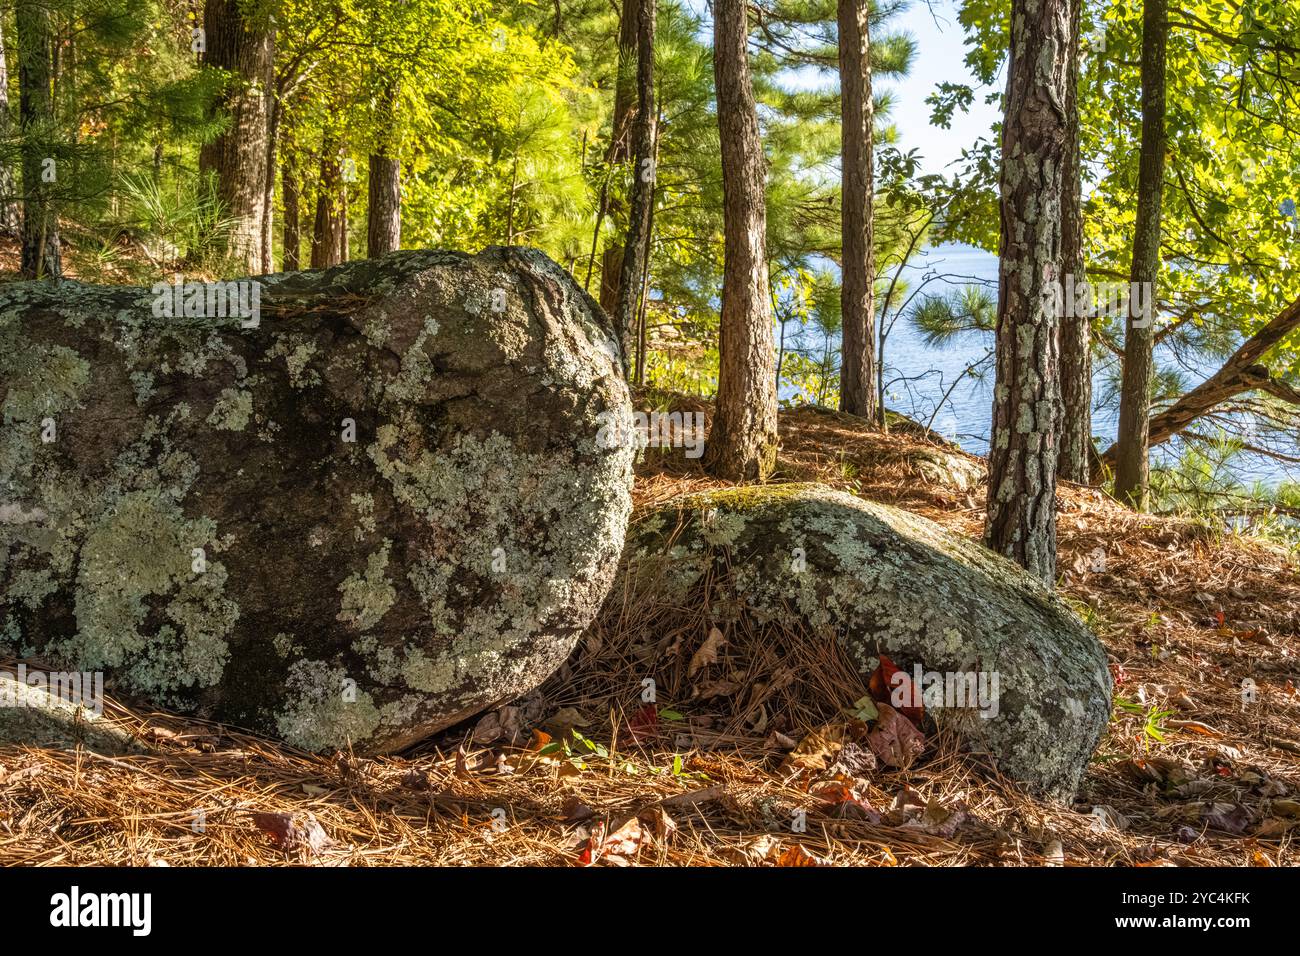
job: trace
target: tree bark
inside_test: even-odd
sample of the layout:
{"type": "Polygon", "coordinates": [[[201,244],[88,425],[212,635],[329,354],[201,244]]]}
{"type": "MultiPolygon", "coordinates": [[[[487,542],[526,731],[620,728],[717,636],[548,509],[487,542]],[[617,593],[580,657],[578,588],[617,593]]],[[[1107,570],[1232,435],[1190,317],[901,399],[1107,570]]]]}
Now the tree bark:
{"type": "Polygon", "coordinates": [[[637,82],[638,98],[634,126],[632,130],[634,169],[628,226],[624,246],[620,278],[614,312],[615,325],[623,339],[625,358],[637,353],[638,327],[638,306],[648,264],[648,241],[655,184],[655,145],[657,121],[654,91],[654,44],[656,9],[656,0],[638,0],[637,82]]]}
{"type": "Polygon", "coordinates": [[[716,476],[733,480],[764,480],[775,466],[777,448],[775,371],[766,246],[765,166],[748,59],[748,29],[746,0],[716,0],[714,7],[714,69],[721,151],[724,204],[724,263],[719,345],[720,363],[716,413],[706,451],[706,463],[716,476]]]}
{"type": "MultiPolygon", "coordinates": [[[[18,199],[18,190],[13,167],[7,161],[0,164],[0,235],[11,238],[20,238],[22,229],[21,208],[18,199]]],[[[0,137],[8,138],[12,133],[12,121],[8,91],[9,85],[3,33],[0,31],[0,137]]]]}
{"type": "MultiPolygon", "coordinates": [[[[638,48],[640,0],[623,0],[619,26],[619,49],[610,145],[606,154],[606,177],[614,177],[618,168],[632,157],[631,139],[633,118],[638,102],[637,52],[638,48]]],[[[612,316],[617,310],[625,245],[623,238],[614,238],[603,249],[601,267],[600,306],[612,316]]],[[[627,207],[621,190],[612,184],[607,188],[602,219],[607,215],[614,220],[616,231],[622,232],[627,207]]]]}
{"type": "Polygon", "coordinates": [[[873,213],[873,113],[868,0],[838,0],[839,55],[842,122],[842,278],[841,295],[843,324],[839,406],[842,411],[873,420],[878,418],[875,384],[875,323],[873,286],[875,271],[873,213]]]}
{"type": "Polygon", "coordinates": [[[374,258],[400,248],[401,234],[400,160],[385,155],[371,153],[369,160],[367,231],[367,257],[374,258]]]}
{"type": "Polygon", "coordinates": [[[250,275],[263,272],[263,229],[268,170],[267,148],[270,131],[270,104],[273,85],[274,29],[266,19],[248,19],[241,13],[239,0],[204,0],[204,27],[206,34],[205,64],[228,72],[232,76],[220,108],[229,118],[228,129],[200,150],[200,171],[215,175],[218,194],[233,225],[229,237],[230,254],[250,275]]]}
{"type": "MultiPolygon", "coordinates": [[[[1146,289],[1145,301],[1155,303],[1155,285],[1160,265],[1161,212],[1166,145],[1165,112],[1165,68],[1168,25],[1166,0],[1144,0],[1141,69],[1142,95],[1142,127],[1136,219],[1130,283],[1146,289]]],[[[1149,424],[1153,367],[1154,323],[1150,317],[1134,316],[1131,306],[1127,312],[1115,479],[1116,497],[1138,510],[1147,510],[1149,495],[1149,424]]]]}
{"type": "Polygon", "coordinates": [[[58,171],[53,152],[55,133],[52,106],[51,28],[48,7],[34,0],[23,0],[16,5],[15,21],[19,55],[20,120],[22,132],[22,161],[23,209],[21,263],[21,275],[30,279],[62,276],[61,247],[54,197],[58,171]]]}
{"type": "Polygon", "coordinates": [[[301,189],[297,167],[294,159],[290,158],[282,165],[282,198],[284,209],[282,267],[284,271],[293,271],[301,268],[301,209],[300,205],[301,189]]]}
{"type": "Polygon", "coordinates": [[[311,268],[323,268],[341,263],[345,260],[344,239],[346,225],[341,199],[343,185],[338,146],[331,135],[327,134],[322,144],[310,260],[311,268]]]}
{"type": "MultiPolygon", "coordinates": [[[[1092,371],[1091,352],[1091,317],[1087,311],[1065,301],[1060,329],[1061,407],[1059,477],[1078,483],[1089,482],[1093,452],[1091,434],[1092,371]]],[[[1066,156],[1063,177],[1062,213],[1062,274],[1073,276],[1076,288],[1086,280],[1082,241],[1080,130],[1078,104],[1081,0],[1070,0],[1069,76],[1066,94],[1066,156]]]]}
{"type": "Polygon", "coordinates": [[[1056,429],[1060,396],[1057,364],[1059,283],[1061,276],[1061,197],[1067,138],[1065,104],[1068,82],[1069,0],[1013,0],[1009,73],[1001,148],[1001,234],[996,373],[990,454],[985,544],[1039,576],[1049,587],[1054,583],[1056,562],[1055,486],[1058,448],[1056,429]]]}

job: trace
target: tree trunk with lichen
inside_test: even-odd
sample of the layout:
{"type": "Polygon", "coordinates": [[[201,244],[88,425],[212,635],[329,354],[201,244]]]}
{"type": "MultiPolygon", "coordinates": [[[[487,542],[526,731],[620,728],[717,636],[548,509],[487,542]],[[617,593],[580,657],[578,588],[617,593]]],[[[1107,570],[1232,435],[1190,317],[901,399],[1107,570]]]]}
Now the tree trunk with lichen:
{"type": "Polygon", "coordinates": [[[1057,462],[1057,420],[1059,413],[1058,338],[1061,268],[1061,198],[1068,137],[1066,116],[1069,28],[1068,0],[1015,1],[1012,11],[1009,74],[1001,149],[1001,240],[993,423],[990,447],[985,543],[1051,585],[1055,580],[1056,556],[1055,486],[1057,462]]]}
{"type": "Polygon", "coordinates": [[[17,282],[0,289],[0,648],[103,675],[108,686],[127,696],[253,729],[311,750],[391,751],[536,685],[562,663],[606,596],[630,512],[631,444],[607,446],[598,439],[607,415],[631,413],[617,339],[598,307],[559,266],[532,250],[491,249],[477,256],[446,252],[401,253],[318,272],[281,274],[224,290],[219,310],[215,284],[148,289],[17,282]]]}
{"type": "Polygon", "coordinates": [[[766,247],[765,165],[748,60],[747,6],[742,0],[717,0],[714,19],[714,66],[722,165],[724,204],[724,256],[719,348],[719,372],[716,411],[704,456],[714,475],[733,480],[764,480],[775,466],[777,448],[775,366],[772,319],[766,247]]]}

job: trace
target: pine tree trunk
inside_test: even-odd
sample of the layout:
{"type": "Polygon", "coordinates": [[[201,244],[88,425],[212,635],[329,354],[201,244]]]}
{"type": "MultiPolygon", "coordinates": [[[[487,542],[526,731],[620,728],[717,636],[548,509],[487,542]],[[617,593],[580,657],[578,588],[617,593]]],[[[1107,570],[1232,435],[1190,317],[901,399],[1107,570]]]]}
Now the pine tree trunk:
{"type": "MultiPolygon", "coordinates": [[[[612,177],[617,167],[627,162],[632,156],[632,123],[638,100],[637,65],[640,0],[622,0],[619,29],[619,48],[611,140],[606,156],[606,175],[612,177]]],[[[612,316],[617,311],[625,244],[624,237],[617,234],[604,248],[601,261],[600,306],[612,316]]],[[[614,220],[617,232],[622,232],[627,208],[621,190],[611,182],[607,192],[605,214],[614,220]]]]}
{"type": "Polygon", "coordinates": [[[62,276],[61,250],[57,214],[53,199],[58,170],[53,154],[55,133],[52,109],[51,28],[48,8],[35,0],[23,0],[16,5],[15,23],[19,54],[20,121],[23,136],[22,149],[23,212],[21,262],[21,273],[27,279],[62,276]]]}
{"type": "Polygon", "coordinates": [[[370,154],[369,161],[367,232],[367,257],[374,258],[396,250],[400,248],[401,236],[400,160],[379,154],[370,154]]]}
{"type": "Polygon", "coordinates": [[[839,55],[842,115],[842,280],[841,293],[843,324],[839,408],[851,414],[874,420],[878,415],[875,385],[874,242],[873,213],[873,111],[867,0],[838,0],[839,55]]]}
{"type": "Polygon", "coordinates": [[[618,293],[614,313],[615,327],[624,340],[624,357],[636,356],[638,341],[638,306],[648,264],[648,241],[655,182],[655,145],[657,121],[654,92],[654,45],[656,0],[638,0],[637,90],[638,94],[637,110],[632,131],[634,170],[628,227],[624,247],[618,293]]]}
{"type": "MultiPolygon", "coordinates": [[[[1148,0],[1144,3],[1141,69],[1142,95],[1142,124],[1137,205],[1130,283],[1147,290],[1143,300],[1154,303],[1155,284],[1160,264],[1161,213],[1166,144],[1165,115],[1165,67],[1168,26],[1166,0],[1148,0]]],[[[1131,307],[1127,316],[1118,433],[1118,452],[1115,481],[1116,497],[1141,511],[1148,506],[1149,478],[1149,423],[1153,366],[1154,324],[1150,316],[1133,316],[1131,307]]]]}
{"type": "MultiPolygon", "coordinates": [[[[1078,483],[1089,482],[1093,454],[1091,438],[1091,320],[1087,309],[1076,308],[1074,303],[1064,302],[1060,331],[1061,396],[1062,408],[1059,466],[1059,477],[1078,483]]],[[[1062,268],[1064,275],[1073,275],[1076,288],[1085,281],[1082,241],[1080,132],[1078,106],[1080,0],[1070,0],[1069,80],[1066,95],[1067,148],[1063,179],[1062,212],[1062,268]]]]}
{"type": "Polygon", "coordinates": [[[247,19],[242,13],[240,0],[204,0],[204,22],[206,49],[202,62],[232,74],[221,108],[229,118],[228,129],[200,150],[200,171],[215,175],[218,194],[233,225],[229,237],[230,254],[247,274],[262,273],[266,180],[269,173],[267,159],[274,52],[274,29],[266,19],[247,19]]]}
{"type": "Polygon", "coordinates": [[[1001,236],[996,368],[985,537],[986,545],[1020,564],[1051,587],[1055,579],[1056,553],[1055,489],[1060,388],[1057,363],[1059,295],[1052,295],[1061,278],[1061,197],[1067,138],[1065,104],[1068,82],[1069,0],[1014,0],[1007,90],[1001,149],[1001,236]]]}
{"type": "Polygon", "coordinates": [[[774,470],[777,448],[775,369],[766,248],[765,164],[748,60],[747,37],[747,9],[745,0],[714,0],[714,68],[721,151],[724,204],[724,261],[719,350],[720,360],[716,414],[708,440],[705,459],[714,475],[733,480],[763,480],[774,470]]]}
{"type": "Polygon", "coordinates": [[[327,135],[322,146],[310,262],[311,268],[323,268],[339,264],[345,260],[344,242],[345,222],[341,198],[344,187],[338,149],[333,138],[327,135]]]}
{"type": "MultiPolygon", "coordinates": [[[[20,238],[22,229],[21,209],[18,200],[18,190],[13,168],[6,160],[0,163],[0,235],[10,238],[20,238]]],[[[0,32],[0,138],[7,139],[12,136],[12,120],[9,102],[9,89],[7,65],[5,56],[3,32],[0,32]]]]}

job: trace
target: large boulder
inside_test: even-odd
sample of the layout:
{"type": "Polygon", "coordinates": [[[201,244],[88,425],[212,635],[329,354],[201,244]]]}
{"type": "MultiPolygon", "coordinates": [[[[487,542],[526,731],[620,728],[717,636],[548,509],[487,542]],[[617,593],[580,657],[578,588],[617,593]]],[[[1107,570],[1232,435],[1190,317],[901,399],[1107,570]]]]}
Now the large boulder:
{"type": "Polygon", "coordinates": [[[151,703],[247,727],[313,751],[346,746],[373,752],[397,749],[539,683],[560,665],[606,596],[623,541],[630,505],[632,448],[596,441],[605,420],[631,411],[619,345],[598,307],[563,270],[535,250],[492,248],[476,256],[447,252],[405,252],[322,271],[262,277],[255,285],[107,288],[62,281],[0,286],[0,641],[10,652],[105,675],[111,687],[151,703]]]}
{"type": "Polygon", "coordinates": [[[874,671],[882,652],[910,678],[888,688],[898,704],[921,704],[939,726],[955,729],[973,748],[990,754],[1003,773],[1038,794],[1067,800],[1075,791],[1110,715],[1111,685],[1104,649],[1087,627],[1037,579],[1004,558],[921,517],[817,485],[779,485],[694,494],[673,499],[633,519],[624,556],[629,593],[667,594],[678,607],[707,602],[715,620],[739,613],[839,642],[864,676],[874,671]]]}

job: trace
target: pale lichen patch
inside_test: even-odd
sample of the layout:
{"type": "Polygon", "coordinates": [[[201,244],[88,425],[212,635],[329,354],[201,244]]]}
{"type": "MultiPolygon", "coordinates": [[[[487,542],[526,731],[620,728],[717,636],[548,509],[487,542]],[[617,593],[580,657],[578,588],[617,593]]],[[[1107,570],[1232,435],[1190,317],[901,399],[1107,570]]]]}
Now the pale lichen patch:
{"type": "Polygon", "coordinates": [[[365,631],[375,626],[392,606],[396,598],[396,592],[391,582],[385,575],[392,543],[390,539],[385,539],[380,549],[368,557],[365,574],[353,573],[338,586],[342,597],[342,608],[337,619],[350,624],[360,631],[365,631]]]}
{"type": "Polygon", "coordinates": [[[290,667],[286,690],[287,702],[275,721],[279,733],[288,743],[313,753],[365,742],[379,726],[381,715],[371,694],[359,688],[343,668],[319,660],[300,660],[290,667]]]}
{"type": "Polygon", "coordinates": [[[206,421],[210,425],[219,430],[242,431],[247,427],[253,411],[252,392],[234,388],[227,388],[222,391],[206,421]]]}

